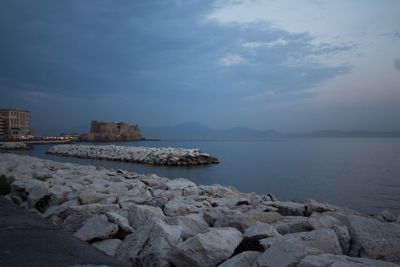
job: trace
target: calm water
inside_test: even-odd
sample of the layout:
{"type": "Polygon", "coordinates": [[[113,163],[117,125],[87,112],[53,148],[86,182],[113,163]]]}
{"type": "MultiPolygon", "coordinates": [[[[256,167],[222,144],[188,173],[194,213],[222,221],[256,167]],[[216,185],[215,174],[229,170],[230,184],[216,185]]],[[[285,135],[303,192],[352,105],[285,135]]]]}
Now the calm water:
{"type": "Polygon", "coordinates": [[[188,167],[168,167],[129,163],[123,163],[61,157],[44,154],[50,145],[35,145],[35,150],[22,153],[53,160],[103,166],[107,168],[120,168],[142,173],[153,173],[170,178],[183,177],[193,180],[196,184],[215,184],[232,185],[241,191],[263,193],[271,192],[281,200],[300,199],[312,198],[321,201],[348,207],[366,212],[378,212],[383,209],[389,209],[396,215],[400,213],[400,138],[316,138],[298,139],[294,138],[263,141],[154,141],[121,143],[121,145],[140,146],[199,148],[203,151],[218,157],[221,163],[219,165],[188,167]]]}

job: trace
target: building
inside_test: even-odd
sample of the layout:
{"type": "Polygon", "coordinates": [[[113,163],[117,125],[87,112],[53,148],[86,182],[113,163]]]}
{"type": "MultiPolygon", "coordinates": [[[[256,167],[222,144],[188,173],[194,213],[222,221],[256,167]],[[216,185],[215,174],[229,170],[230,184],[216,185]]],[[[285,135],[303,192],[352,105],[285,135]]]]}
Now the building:
{"type": "Polygon", "coordinates": [[[5,136],[10,139],[25,137],[31,135],[30,122],[30,112],[25,110],[13,109],[0,109],[0,135],[5,136]]]}
{"type": "Polygon", "coordinates": [[[139,125],[130,125],[126,123],[122,122],[115,122],[99,121],[95,120],[91,122],[91,126],[90,133],[82,135],[81,139],[85,141],[126,141],[141,140],[142,138],[140,131],[139,125]]]}

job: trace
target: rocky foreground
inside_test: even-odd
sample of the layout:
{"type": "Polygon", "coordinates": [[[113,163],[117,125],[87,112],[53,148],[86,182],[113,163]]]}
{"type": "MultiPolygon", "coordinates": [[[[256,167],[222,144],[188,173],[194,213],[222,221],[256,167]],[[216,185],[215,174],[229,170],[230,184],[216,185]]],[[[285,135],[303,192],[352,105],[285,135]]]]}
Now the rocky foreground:
{"type": "Polygon", "coordinates": [[[0,158],[0,178],[10,183],[10,191],[7,197],[19,205],[48,219],[56,225],[108,254],[130,263],[134,266],[263,266],[298,266],[303,267],[326,266],[399,266],[400,260],[400,219],[385,211],[375,216],[367,216],[351,210],[310,200],[303,203],[279,201],[270,194],[241,193],[231,187],[216,185],[197,185],[190,181],[182,178],[172,180],[154,175],[144,175],[118,170],[109,170],[97,167],[55,162],[26,156],[1,153],[0,158]]]}
{"type": "Polygon", "coordinates": [[[100,146],[94,145],[57,145],[50,148],[47,153],[52,154],[75,157],[97,159],[118,161],[131,162],[150,164],[169,165],[187,165],[210,164],[215,164],[219,163],[218,159],[209,155],[210,154],[203,153],[198,149],[170,148],[142,147],[126,146],[104,145],[100,146]]]}
{"type": "Polygon", "coordinates": [[[28,150],[33,149],[32,145],[24,143],[25,142],[0,142],[0,150],[28,150]]]}

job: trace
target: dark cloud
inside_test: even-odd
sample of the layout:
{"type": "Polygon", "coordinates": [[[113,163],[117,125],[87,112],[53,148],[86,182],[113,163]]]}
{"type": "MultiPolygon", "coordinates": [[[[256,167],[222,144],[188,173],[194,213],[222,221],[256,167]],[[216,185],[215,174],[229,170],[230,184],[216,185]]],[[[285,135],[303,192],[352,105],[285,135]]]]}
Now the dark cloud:
{"type": "MultiPolygon", "coordinates": [[[[142,120],[154,121],[148,116],[165,116],[166,110],[172,118],[184,109],[188,109],[186,116],[178,119],[201,118],[199,109],[215,112],[214,108],[226,108],[239,103],[244,98],[262,94],[266,90],[273,92],[265,101],[281,101],[310,96],[305,90],[317,84],[349,71],[349,66],[331,66],[305,60],[310,57],[331,56],[336,53],[355,49],[352,45],[335,46],[330,44],[314,45],[312,37],[307,34],[297,34],[270,27],[265,24],[254,24],[243,26],[233,24],[225,25],[204,21],[205,16],[213,7],[211,3],[203,1],[185,1],[180,3],[172,1],[121,1],[117,3],[105,0],[87,1],[76,0],[66,1],[32,1],[10,0],[0,2],[0,56],[2,60],[0,67],[0,90],[14,96],[8,98],[7,105],[21,104],[21,92],[39,92],[49,97],[45,98],[36,97],[44,108],[55,95],[69,98],[66,104],[63,98],[54,97],[59,104],[57,114],[68,113],[72,104],[77,111],[86,112],[89,106],[93,109],[104,103],[95,99],[108,99],[109,111],[116,117],[124,117],[128,110],[134,109],[136,114],[143,114],[142,120]],[[241,61],[228,65],[221,64],[221,59],[229,55],[241,61]],[[264,44],[257,47],[248,47],[245,43],[264,44]],[[82,104],[81,100],[92,100],[90,105],[82,104]],[[292,65],[289,61],[302,61],[300,65],[292,65]],[[132,101],[121,104],[121,97],[132,101]],[[148,113],[149,105],[154,109],[148,113]]],[[[99,117],[108,117],[105,108],[97,108],[99,117]]],[[[36,109],[38,105],[26,102],[26,106],[36,109]]],[[[4,97],[0,104],[5,105],[4,97]]],[[[43,120],[46,112],[42,110],[43,120]]]]}

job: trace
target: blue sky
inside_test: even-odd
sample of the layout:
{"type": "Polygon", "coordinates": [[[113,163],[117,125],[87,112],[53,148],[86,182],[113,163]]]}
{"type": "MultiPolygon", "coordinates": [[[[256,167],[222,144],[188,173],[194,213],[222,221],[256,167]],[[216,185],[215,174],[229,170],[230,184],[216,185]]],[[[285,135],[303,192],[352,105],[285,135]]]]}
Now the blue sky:
{"type": "Polygon", "coordinates": [[[368,0],[336,1],[311,0],[297,1],[282,0],[214,1],[109,1],[104,0],[36,1],[6,0],[0,2],[0,33],[2,37],[0,44],[0,106],[22,108],[32,110],[32,127],[39,133],[55,133],[61,131],[87,130],[90,119],[120,120],[147,126],[166,126],[188,121],[198,121],[216,129],[241,126],[282,131],[302,131],[328,129],[400,130],[400,20],[397,13],[400,8],[400,2],[395,0],[377,1],[368,0]]]}

